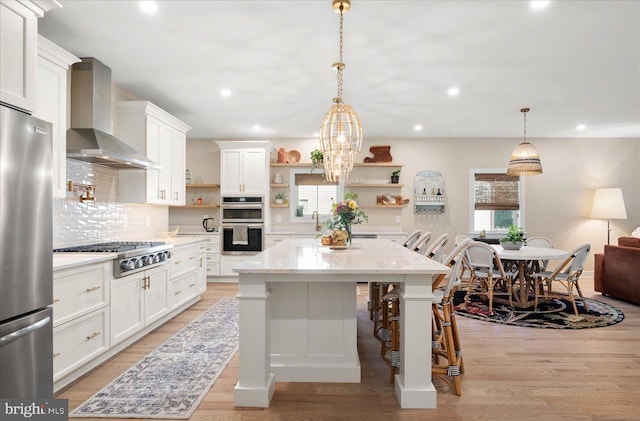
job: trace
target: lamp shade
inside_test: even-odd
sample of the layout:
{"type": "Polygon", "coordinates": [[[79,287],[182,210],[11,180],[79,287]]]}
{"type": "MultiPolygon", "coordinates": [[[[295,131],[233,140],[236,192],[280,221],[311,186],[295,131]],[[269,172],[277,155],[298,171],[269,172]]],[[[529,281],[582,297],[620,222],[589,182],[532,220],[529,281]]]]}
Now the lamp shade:
{"type": "Polygon", "coordinates": [[[603,188],[595,191],[591,214],[591,218],[606,219],[627,219],[627,215],[621,188],[603,188]]]}

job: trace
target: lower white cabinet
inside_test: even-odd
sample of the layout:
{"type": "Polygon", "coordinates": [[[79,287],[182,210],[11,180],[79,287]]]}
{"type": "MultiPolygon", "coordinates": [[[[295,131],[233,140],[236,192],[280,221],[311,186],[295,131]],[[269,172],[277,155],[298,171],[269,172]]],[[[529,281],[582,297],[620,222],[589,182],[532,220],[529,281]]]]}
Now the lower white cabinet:
{"type": "Polygon", "coordinates": [[[162,317],[169,311],[168,294],[168,288],[169,270],[166,264],[155,268],[120,278],[111,280],[111,345],[113,346],[141,330],[147,325],[162,317]]]}
{"type": "Polygon", "coordinates": [[[109,330],[109,306],[110,302],[109,283],[112,278],[112,261],[101,263],[93,264],[57,271],[53,275],[53,344],[54,382],[108,350],[110,346],[109,330]]]}
{"type": "Polygon", "coordinates": [[[102,308],[53,328],[53,373],[54,381],[70,373],[108,350],[110,346],[109,337],[109,307],[102,308]]]}
{"type": "Polygon", "coordinates": [[[172,279],[170,283],[169,300],[170,308],[172,309],[178,307],[198,294],[198,271],[193,271],[176,279],[172,279]]]}
{"type": "Polygon", "coordinates": [[[206,292],[207,284],[207,260],[206,258],[207,242],[201,242],[198,244],[197,265],[198,265],[197,272],[197,284],[196,288],[198,293],[206,292]]]}

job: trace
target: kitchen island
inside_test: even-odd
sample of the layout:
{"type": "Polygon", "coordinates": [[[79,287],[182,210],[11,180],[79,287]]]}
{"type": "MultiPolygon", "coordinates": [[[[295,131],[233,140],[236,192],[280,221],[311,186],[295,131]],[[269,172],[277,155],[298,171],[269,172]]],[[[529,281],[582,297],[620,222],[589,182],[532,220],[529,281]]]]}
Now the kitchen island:
{"type": "Polygon", "coordinates": [[[292,382],[360,382],[360,365],[357,348],[356,298],[358,282],[392,282],[400,287],[401,331],[400,369],[395,379],[395,391],[402,408],[436,408],[436,391],[431,382],[431,318],[432,276],[449,271],[447,267],[387,240],[379,239],[357,239],[349,249],[335,249],[320,245],[319,239],[290,239],[245,260],[233,268],[239,275],[238,293],[240,316],[239,378],[235,388],[234,401],[236,406],[268,407],[274,391],[275,381],[292,382]]]}

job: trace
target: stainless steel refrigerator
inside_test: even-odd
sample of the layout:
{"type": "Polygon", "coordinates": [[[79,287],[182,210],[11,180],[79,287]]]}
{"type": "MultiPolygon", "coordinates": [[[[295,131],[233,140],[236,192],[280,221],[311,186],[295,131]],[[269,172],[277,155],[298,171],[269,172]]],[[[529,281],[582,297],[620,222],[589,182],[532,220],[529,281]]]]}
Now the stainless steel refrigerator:
{"type": "Polygon", "coordinates": [[[52,302],[52,177],[51,173],[52,155],[51,124],[0,104],[0,398],[32,399],[53,397],[53,347],[52,310],[49,306],[52,302]]]}

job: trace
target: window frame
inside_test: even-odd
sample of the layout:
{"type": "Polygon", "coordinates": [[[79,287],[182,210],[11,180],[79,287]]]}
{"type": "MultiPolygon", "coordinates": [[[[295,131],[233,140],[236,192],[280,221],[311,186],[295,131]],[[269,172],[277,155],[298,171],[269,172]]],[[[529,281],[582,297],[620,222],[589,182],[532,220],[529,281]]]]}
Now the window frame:
{"type": "MultiPolygon", "coordinates": [[[[479,231],[475,231],[475,218],[474,214],[475,208],[475,178],[476,174],[482,174],[499,173],[506,174],[506,168],[471,168],[469,171],[469,187],[468,185],[469,194],[468,235],[472,237],[476,237],[479,235],[479,231]]],[[[524,176],[520,176],[519,181],[519,226],[526,232],[526,215],[525,208],[526,184],[524,176]]],[[[499,237],[506,233],[506,230],[499,230],[495,231],[486,231],[487,237],[499,237]]]]}
{"type": "MultiPolygon", "coordinates": [[[[324,169],[318,168],[311,170],[303,168],[291,168],[289,176],[290,183],[289,202],[289,211],[290,221],[293,223],[307,223],[313,221],[312,214],[301,216],[303,217],[296,216],[296,212],[298,200],[298,188],[295,182],[295,174],[308,174],[311,172],[315,174],[324,174],[324,169]]],[[[344,194],[344,183],[341,180],[336,186],[337,191],[335,199],[337,201],[341,200],[344,194]]],[[[318,214],[318,221],[322,222],[328,218],[331,214],[318,214]]]]}

